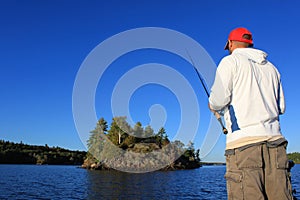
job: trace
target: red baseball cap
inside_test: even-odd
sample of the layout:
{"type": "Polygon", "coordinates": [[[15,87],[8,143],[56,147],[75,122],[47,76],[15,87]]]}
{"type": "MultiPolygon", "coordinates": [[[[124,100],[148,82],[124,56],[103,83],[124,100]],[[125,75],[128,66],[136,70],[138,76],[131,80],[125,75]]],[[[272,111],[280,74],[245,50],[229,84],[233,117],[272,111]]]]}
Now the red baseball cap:
{"type": "Polygon", "coordinates": [[[248,30],[246,28],[240,27],[238,28],[237,28],[231,31],[228,37],[228,39],[224,48],[225,50],[228,49],[229,42],[228,42],[229,40],[234,41],[238,41],[248,43],[251,45],[249,46],[253,46],[253,44],[252,33],[248,30]],[[250,35],[250,39],[244,38],[246,37],[242,37],[245,35],[250,35]]]}

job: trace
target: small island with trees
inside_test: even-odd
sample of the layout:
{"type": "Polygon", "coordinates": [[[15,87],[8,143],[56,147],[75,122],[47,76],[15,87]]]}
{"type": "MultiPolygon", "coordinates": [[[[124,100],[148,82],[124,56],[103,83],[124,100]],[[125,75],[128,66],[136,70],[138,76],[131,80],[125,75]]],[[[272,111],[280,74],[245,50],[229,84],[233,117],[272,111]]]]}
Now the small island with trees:
{"type": "Polygon", "coordinates": [[[96,125],[95,129],[91,133],[88,142],[88,152],[87,157],[82,166],[83,168],[101,170],[121,169],[127,171],[131,169],[143,169],[143,171],[151,170],[157,168],[161,170],[193,169],[201,167],[199,155],[200,150],[195,150],[194,145],[191,141],[187,146],[179,141],[175,141],[171,142],[168,137],[166,131],[162,126],[156,134],[149,124],[145,129],[139,121],[132,128],[127,122],[125,117],[114,117],[109,128],[105,119],[101,118],[96,125]]]}

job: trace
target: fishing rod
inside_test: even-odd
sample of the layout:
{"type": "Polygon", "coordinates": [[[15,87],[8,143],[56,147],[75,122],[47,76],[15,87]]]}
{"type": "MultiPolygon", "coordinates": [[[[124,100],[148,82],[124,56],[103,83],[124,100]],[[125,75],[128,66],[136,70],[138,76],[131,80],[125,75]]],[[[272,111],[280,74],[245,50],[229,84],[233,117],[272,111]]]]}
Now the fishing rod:
{"type": "MultiPolygon", "coordinates": [[[[210,95],[207,88],[204,80],[195,66],[194,62],[193,62],[192,58],[188,52],[187,50],[187,53],[190,59],[192,65],[195,71],[196,72],[199,79],[206,93],[208,98],[209,98],[210,95]]],[[[213,113],[216,118],[220,124],[222,128],[223,133],[226,135],[228,132],[226,128],[223,124],[221,117],[221,115],[216,111],[212,110],[213,113]]]]}

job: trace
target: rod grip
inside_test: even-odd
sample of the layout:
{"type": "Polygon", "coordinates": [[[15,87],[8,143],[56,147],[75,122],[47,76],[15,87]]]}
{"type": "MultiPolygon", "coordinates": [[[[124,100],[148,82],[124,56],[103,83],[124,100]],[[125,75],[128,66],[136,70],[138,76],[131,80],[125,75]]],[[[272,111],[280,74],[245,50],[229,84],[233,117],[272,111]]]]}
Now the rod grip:
{"type": "Polygon", "coordinates": [[[225,135],[229,132],[228,131],[223,124],[220,114],[218,112],[214,111],[213,113],[219,122],[222,127],[222,130],[225,135]]]}

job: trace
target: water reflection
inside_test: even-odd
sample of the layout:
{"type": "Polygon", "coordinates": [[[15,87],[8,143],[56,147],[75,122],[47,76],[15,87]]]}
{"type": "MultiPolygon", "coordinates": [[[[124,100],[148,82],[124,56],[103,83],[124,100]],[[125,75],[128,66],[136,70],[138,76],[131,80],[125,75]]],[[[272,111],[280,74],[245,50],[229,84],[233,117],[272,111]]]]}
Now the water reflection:
{"type": "Polygon", "coordinates": [[[89,199],[146,199],[157,199],[156,193],[162,193],[161,188],[162,189],[160,180],[162,179],[158,179],[159,173],[155,172],[142,174],[134,174],[122,172],[114,171],[88,171],[89,193],[89,199]]]}
{"type": "Polygon", "coordinates": [[[225,180],[223,180],[223,175],[225,171],[225,167],[210,168],[206,167],[195,170],[188,170],[164,172],[153,172],[141,174],[134,174],[115,171],[88,171],[87,175],[89,184],[88,189],[88,199],[177,199],[226,199],[226,191],[225,180]]]}

